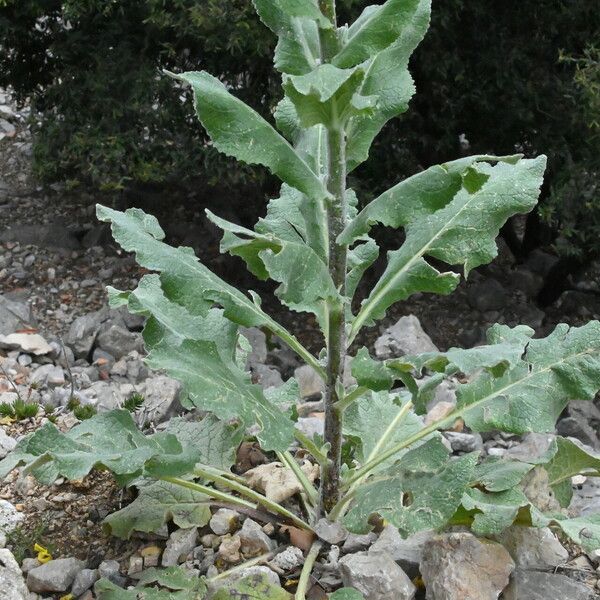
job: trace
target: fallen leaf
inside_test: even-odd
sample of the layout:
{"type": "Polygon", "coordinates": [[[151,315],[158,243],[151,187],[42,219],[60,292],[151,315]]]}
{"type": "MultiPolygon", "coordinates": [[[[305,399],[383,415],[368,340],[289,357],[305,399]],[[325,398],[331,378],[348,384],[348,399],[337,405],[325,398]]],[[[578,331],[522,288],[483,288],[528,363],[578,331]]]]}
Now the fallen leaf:
{"type": "MultiPolygon", "coordinates": [[[[292,470],[278,462],[272,462],[254,468],[244,473],[249,486],[264,493],[267,498],[275,502],[281,502],[291,497],[302,490],[302,487],[292,470]]],[[[319,474],[319,466],[311,463],[305,459],[301,469],[312,483],[316,480],[319,474]]]]}

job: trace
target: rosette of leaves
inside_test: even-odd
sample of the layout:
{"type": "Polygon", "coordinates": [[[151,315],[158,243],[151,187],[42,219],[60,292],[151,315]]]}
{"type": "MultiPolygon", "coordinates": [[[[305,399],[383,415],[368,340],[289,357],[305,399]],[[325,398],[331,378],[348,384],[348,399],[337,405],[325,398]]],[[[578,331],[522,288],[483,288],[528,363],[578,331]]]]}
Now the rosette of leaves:
{"type": "MultiPolygon", "coordinates": [[[[356,384],[344,385],[343,371],[349,347],[361,330],[381,320],[390,306],[417,293],[449,294],[472,269],[492,261],[497,253],[495,238],[508,218],[534,209],[545,169],[545,158],[473,156],[435,166],[399,182],[358,212],[356,194],[347,187],[347,174],[367,158],[370,144],[386,122],[404,111],[415,88],[407,68],[409,57],[428,29],[430,0],[392,0],[367,8],[352,26],[338,25],[333,0],[254,0],[260,19],[279,36],[274,65],[281,71],[284,94],[271,124],[234,95],[235,84],[200,71],[174,75],[178,82],[192,87],[197,115],[218,150],[246,163],[263,165],[282,180],[281,195],[269,203],[265,215],[251,230],[209,213],[209,218],[223,230],[222,250],[242,258],[255,276],[277,281],[277,298],[292,311],[313,313],[321,327],[327,345],[316,357],[289,331],[264,311],[257,293],[239,291],[215,275],[188,248],[168,246],[156,218],[136,209],[120,212],[99,205],[98,218],[111,224],[114,239],[149,272],[132,292],[110,290],[111,303],[147,317],[144,333],[149,365],[179,379],[184,387],[183,404],[211,413],[210,424],[222,432],[225,423],[237,422],[239,437],[248,431],[294,473],[302,491],[304,512],[300,515],[252,490],[230,472],[232,444],[221,434],[218,451],[203,449],[206,433],[191,431],[179,423],[154,436],[139,435],[122,412],[94,417],[64,435],[49,426],[20,442],[14,454],[0,463],[2,472],[21,464],[44,482],[59,477],[82,477],[93,467],[110,468],[122,483],[140,485],[139,509],[107,520],[120,536],[186,515],[199,525],[209,517],[206,511],[178,511],[178,505],[208,505],[216,499],[254,510],[257,506],[309,531],[318,519],[340,520],[351,532],[365,533],[381,518],[394,525],[405,535],[461,523],[481,535],[496,534],[514,523],[557,528],[587,549],[600,547],[600,516],[570,518],[566,511],[571,498],[570,480],[576,474],[600,475],[600,458],[572,441],[557,438],[544,455],[527,462],[482,457],[476,452],[452,458],[439,433],[461,419],[472,431],[549,432],[570,399],[592,400],[600,387],[600,322],[591,322],[579,328],[560,325],[545,339],[534,339],[531,328],[496,325],[488,331],[488,345],[377,362],[362,348],[350,361],[356,384]],[[266,390],[253,383],[244,366],[244,340],[239,327],[259,327],[279,337],[323,379],[326,415],[323,445],[298,432],[290,405],[299,400],[297,384],[292,378],[279,388],[266,390]],[[375,224],[404,229],[404,244],[388,253],[385,272],[355,312],[352,301],[359,281],[378,256],[378,246],[368,233],[375,224]],[[423,415],[428,397],[444,379],[460,373],[456,407],[439,420],[425,423],[423,415]],[[321,467],[318,490],[310,483],[289,451],[294,438],[321,467]],[[531,492],[533,478],[554,501],[543,505],[531,492]],[[127,429],[127,436],[106,425],[111,418],[127,429]]],[[[310,570],[322,546],[318,540],[306,559],[295,598],[304,600],[310,570]]],[[[333,597],[357,597],[346,589],[333,597]]]]}

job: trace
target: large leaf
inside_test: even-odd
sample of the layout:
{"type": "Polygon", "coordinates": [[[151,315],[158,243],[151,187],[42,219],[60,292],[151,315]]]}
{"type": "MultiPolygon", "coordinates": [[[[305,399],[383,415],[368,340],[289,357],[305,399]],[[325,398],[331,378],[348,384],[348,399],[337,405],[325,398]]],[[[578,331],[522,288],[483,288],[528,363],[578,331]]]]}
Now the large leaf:
{"type": "Polygon", "coordinates": [[[399,37],[393,44],[375,56],[366,66],[366,75],[359,92],[365,96],[374,96],[378,98],[376,107],[370,114],[353,117],[347,130],[347,148],[346,153],[349,171],[368,158],[369,149],[374,139],[388,121],[406,111],[410,99],[414,93],[415,87],[408,70],[408,62],[411,54],[423,38],[429,26],[431,0],[420,0],[415,10],[403,24],[399,37]]]}
{"type": "Polygon", "coordinates": [[[600,387],[600,322],[594,321],[578,328],[560,323],[547,338],[529,340],[524,356],[518,365],[508,370],[500,377],[495,377],[489,372],[482,372],[470,382],[458,388],[456,416],[461,416],[470,428],[477,431],[488,431],[497,429],[516,433],[553,431],[556,421],[570,399],[591,400],[600,387]]]}
{"type": "Polygon", "coordinates": [[[365,533],[371,529],[370,518],[375,514],[395,525],[403,536],[409,536],[421,530],[438,529],[444,526],[450,519],[459,505],[462,497],[472,478],[478,455],[474,453],[449,462],[438,473],[402,473],[388,477],[382,476],[376,477],[357,488],[351,507],[343,521],[348,529],[356,533],[365,533]]]}
{"type": "MultiPolygon", "coordinates": [[[[500,162],[494,166],[483,162],[475,162],[462,173],[462,186],[443,207],[430,214],[423,214],[406,224],[406,241],[400,250],[388,253],[388,266],[369,296],[364,302],[352,326],[351,340],[364,324],[372,324],[375,320],[383,317],[389,306],[418,292],[431,292],[447,294],[454,290],[459,280],[459,275],[451,271],[440,272],[425,260],[427,256],[451,265],[464,265],[465,277],[473,268],[491,261],[497,254],[495,240],[500,228],[511,215],[528,212],[535,206],[545,167],[545,156],[532,160],[519,160],[515,164],[500,162]]],[[[446,200],[442,193],[438,198],[438,205],[446,200]]]]}
{"type": "Polygon", "coordinates": [[[317,66],[317,60],[320,56],[319,28],[330,29],[333,25],[322,15],[315,0],[252,0],[263,23],[273,31],[280,38],[275,53],[275,67],[284,73],[299,74],[307,73],[317,66]]]}
{"type": "Polygon", "coordinates": [[[312,198],[323,198],[329,195],[321,180],[292,147],[273,127],[251,108],[231,94],[223,83],[206,72],[186,72],[175,77],[190,84],[194,93],[196,114],[209,134],[216,148],[226,154],[249,164],[262,164],[283,181],[305,193],[312,198]]]}
{"type": "Polygon", "coordinates": [[[237,581],[226,585],[219,589],[213,597],[213,600],[291,600],[292,596],[287,592],[281,588],[270,583],[264,574],[257,574],[247,576],[237,581]]]}
{"type": "Polygon", "coordinates": [[[348,30],[346,40],[342,48],[333,60],[333,64],[342,68],[348,68],[359,64],[391,45],[402,36],[404,29],[413,26],[413,19],[420,6],[420,0],[389,0],[382,5],[376,5],[368,6],[348,30]]]}
{"type": "Polygon", "coordinates": [[[350,118],[373,113],[377,100],[375,95],[366,96],[359,93],[359,89],[365,75],[364,71],[360,68],[348,69],[340,69],[330,64],[322,64],[308,74],[284,78],[284,87],[286,94],[294,104],[301,125],[306,128],[319,124],[329,127],[343,127],[350,118]]]}
{"type": "MultiPolygon", "coordinates": [[[[357,440],[357,447],[355,453],[355,457],[360,464],[365,464],[386,450],[412,436],[423,428],[422,419],[411,411],[403,410],[408,398],[401,399],[386,392],[373,392],[356,400],[344,413],[344,434],[357,440]]],[[[375,471],[383,470],[390,464],[400,459],[402,453],[400,453],[378,466],[375,471]]]]}
{"type": "Polygon", "coordinates": [[[184,404],[211,411],[221,419],[240,418],[247,427],[257,423],[260,427],[257,437],[265,449],[271,450],[286,451],[293,438],[294,424],[282,411],[265,397],[261,387],[250,382],[247,374],[232,360],[225,360],[220,353],[218,344],[212,341],[186,340],[178,346],[159,342],[153,346],[147,358],[148,365],[155,369],[163,369],[183,384],[185,392],[184,404]]]}
{"type": "MultiPolygon", "coordinates": [[[[4,476],[11,470],[21,464],[26,464],[26,470],[43,483],[50,485],[59,475],[71,480],[84,478],[93,468],[105,467],[118,476],[121,482],[126,482],[141,474],[146,463],[155,457],[183,456],[187,453],[174,435],[163,433],[146,436],[136,426],[130,413],[125,410],[116,410],[97,415],[81,423],[64,434],[49,422],[19,442],[13,453],[0,462],[0,475],[4,476]]],[[[190,458],[190,469],[197,462],[190,458]]]]}
{"type": "Polygon", "coordinates": [[[179,528],[202,527],[207,524],[211,517],[210,500],[206,495],[165,481],[159,481],[140,486],[138,497],[130,504],[107,517],[103,523],[111,534],[127,540],[135,530],[147,533],[157,531],[163,524],[173,521],[179,528]]]}

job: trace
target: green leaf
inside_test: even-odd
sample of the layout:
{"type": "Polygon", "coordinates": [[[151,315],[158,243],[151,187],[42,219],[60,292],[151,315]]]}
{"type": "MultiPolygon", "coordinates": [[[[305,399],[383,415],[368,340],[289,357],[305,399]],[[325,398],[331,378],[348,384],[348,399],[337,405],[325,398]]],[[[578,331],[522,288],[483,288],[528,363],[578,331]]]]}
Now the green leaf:
{"type": "Polygon", "coordinates": [[[179,74],[175,77],[190,84],[194,92],[195,107],[198,118],[209,134],[215,147],[225,154],[247,163],[264,165],[284,182],[298,189],[311,198],[324,198],[328,196],[328,192],[319,178],[293,148],[273,127],[251,108],[231,94],[219,80],[204,71],[179,74]]]}
{"type": "Polygon", "coordinates": [[[364,243],[358,244],[348,252],[348,270],[346,280],[346,296],[352,298],[365,272],[375,261],[379,254],[379,248],[374,240],[369,239],[364,243]]]}
{"type": "MultiPolygon", "coordinates": [[[[367,394],[358,399],[345,410],[343,428],[345,435],[355,438],[359,443],[354,456],[360,464],[364,464],[372,459],[382,452],[412,436],[423,428],[422,419],[413,412],[405,408],[408,398],[403,399],[384,391],[367,394]]],[[[399,453],[377,467],[375,471],[380,471],[401,458],[403,453],[399,453]]]]}
{"type": "Polygon", "coordinates": [[[291,600],[292,596],[284,590],[271,584],[263,574],[258,574],[245,577],[230,585],[220,588],[213,597],[213,600],[291,600]]]}
{"type": "Polygon", "coordinates": [[[517,486],[527,474],[535,465],[514,460],[510,460],[494,457],[487,458],[477,466],[474,476],[474,483],[483,486],[488,492],[499,492],[509,490],[517,486]]]}
{"type": "Polygon", "coordinates": [[[144,485],[139,485],[139,495],[131,504],[107,517],[104,522],[111,534],[123,539],[128,539],[133,531],[150,532],[156,532],[163,524],[173,521],[179,528],[201,527],[207,524],[211,517],[210,500],[206,495],[165,481],[158,481],[144,485]]]}
{"type": "Polygon", "coordinates": [[[347,69],[340,69],[330,64],[322,64],[309,73],[302,75],[285,77],[283,85],[287,95],[294,104],[300,124],[306,128],[319,124],[337,128],[342,128],[351,117],[373,113],[377,100],[377,96],[364,96],[358,92],[365,74],[361,68],[347,69]]]}
{"type": "Polygon", "coordinates": [[[62,433],[51,423],[46,424],[32,434],[21,440],[11,455],[0,463],[0,472],[4,475],[20,464],[26,464],[26,470],[43,483],[51,484],[59,475],[71,480],[84,478],[93,468],[104,467],[112,471],[123,484],[141,474],[146,463],[154,457],[185,456],[184,450],[175,436],[163,432],[146,436],[137,428],[130,413],[126,410],[115,410],[103,414],[99,414],[78,424],[66,433],[62,433]]]}
{"type": "Polygon", "coordinates": [[[347,39],[339,53],[333,58],[333,64],[342,68],[348,68],[361,63],[367,59],[372,57],[392,44],[401,37],[405,28],[412,27],[415,14],[421,7],[419,0],[389,0],[382,5],[374,5],[366,7],[363,12],[355,22],[348,30],[347,39]]]}
{"type": "Polygon", "coordinates": [[[501,430],[516,433],[553,431],[556,421],[570,399],[592,400],[600,385],[600,322],[593,321],[579,328],[559,324],[547,338],[530,340],[523,358],[517,366],[508,370],[500,377],[494,377],[490,372],[483,372],[469,383],[459,386],[457,393],[457,406],[456,415],[462,416],[468,426],[475,431],[501,430]]]}
{"type": "Polygon", "coordinates": [[[373,391],[379,391],[390,390],[394,383],[395,378],[389,368],[383,362],[372,359],[369,354],[368,349],[364,347],[359,349],[356,355],[352,360],[351,365],[351,373],[360,386],[364,386],[373,391]]]}
{"type": "Polygon", "coordinates": [[[558,527],[576,543],[586,551],[591,552],[600,549],[600,514],[595,514],[584,517],[568,518],[554,514],[550,523],[558,527]]]}
{"type": "Polygon", "coordinates": [[[204,578],[190,577],[190,573],[179,567],[174,567],[165,569],[159,569],[151,568],[144,572],[137,586],[130,590],[125,590],[106,579],[101,579],[94,585],[94,590],[97,595],[98,600],[202,600],[206,597],[207,589],[204,578]],[[152,587],[145,587],[156,583],[165,589],[159,589],[152,587]]]}
{"type": "Polygon", "coordinates": [[[281,410],[266,399],[260,386],[250,383],[248,375],[240,369],[233,359],[227,360],[220,354],[219,347],[214,341],[186,340],[177,346],[164,342],[159,342],[152,347],[146,361],[151,368],[164,370],[183,384],[185,393],[184,405],[193,406],[210,411],[223,420],[238,418],[248,427],[257,423],[261,430],[256,434],[264,449],[270,450],[285,451],[293,439],[294,424],[281,410]]]}
{"type": "Polygon", "coordinates": [[[353,588],[342,588],[337,590],[329,596],[330,600],[364,600],[364,597],[361,592],[353,588]]]}
{"type": "Polygon", "coordinates": [[[410,100],[415,91],[414,83],[408,69],[408,62],[411,54],[423,38],[429,26],[431,0],[421,0],[408,20],[404,22],[399,38],[390,46],[375,56],[365,67],[367,73],[359,92],[365,96],[376,96],[378,99],[376,109],[369,115],[356,116],[352,119],[347,130],[347,146],[346,153],[349,172],[368,158],[369,149],[374,139],[388,121],[406,111],[410,100]]]}
{"type": "Polygon", "coordinates": [[[343,519],[344,525],[351,531],[357,533],[365,533],[370,530],[369,520],[373,513],[395,525],[403,536],[408,536],[422,530],[439,529],[449,521],[459,505],[464,493],[472,479],[478,455],[473,453],[451,461],[437,473],[402,474],[388,477],[376,477],[358,487],[351,508],[343,519]]]}
{"type": "Polygon", "coordinates": [[[576,475],[583,474],[595,477],[600,477],[600,456],[587,450],[574,441],[557,436],[553,441],[546,455],[551,456],[550,460],[543,465],[549,476],[549,483],[562,507],[568,507],[572,498],[572,491],[571,478],[576,475]]]}
{"type": "Polygon", "coordinates": [[[500,228],[511,215],[528,212],[535,206],[545,167],[545,156],[532,160],[521,160],[514,164],[500,162],[494,166],[487,163],[475,163],[463,173],[463,186],[443,208],[417,218],[406,225],[406,241],[400,250],[388,253],[388,266],[369,296],[364,302],[352,326],[351,340],[364,324],[372,324],[375,319],[382,318],[389,306],[418,292],[431,292],[446,294],[454,290],[459,280],[459,275],[450,271],[442,274],[425,260],[426,256],[442,261],[450,265],[464,265],[465,276],[475,267],[490,261],[497,255],[495,240],[500,228]],[[483,176],[477,189],[466,189],[464,182],[473,173],[483,176]]]}
{"type": "Polygon", "coordinates": [[[314,0],[252,0],[262,22],[280,38],[275,53],[275,67],[285,73],[301,74],[308,72],[316,67],[320,54],[319,35],[318,28],[331,29],[333,24],[323,16],[314,0]]]}

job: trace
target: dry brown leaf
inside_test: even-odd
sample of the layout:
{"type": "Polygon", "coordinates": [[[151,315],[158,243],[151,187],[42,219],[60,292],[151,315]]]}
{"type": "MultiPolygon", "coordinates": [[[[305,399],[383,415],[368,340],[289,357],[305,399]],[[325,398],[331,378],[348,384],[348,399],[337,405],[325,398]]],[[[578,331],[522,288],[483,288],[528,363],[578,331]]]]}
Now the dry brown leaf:
{"type": "MultiPolygon", "coordinates": [[[[303,489],[292,470],[278,462],[273,462],[268,464],[260,465],[250,470],[244,474],[250,487],[264,493],[267,498],[275,502],[281,502],[291,497],[303,489]]],[[[319,474],[319,467],[307,461],[300,467],[310,481],[314,482],[317,478],[319,474]]]]}

